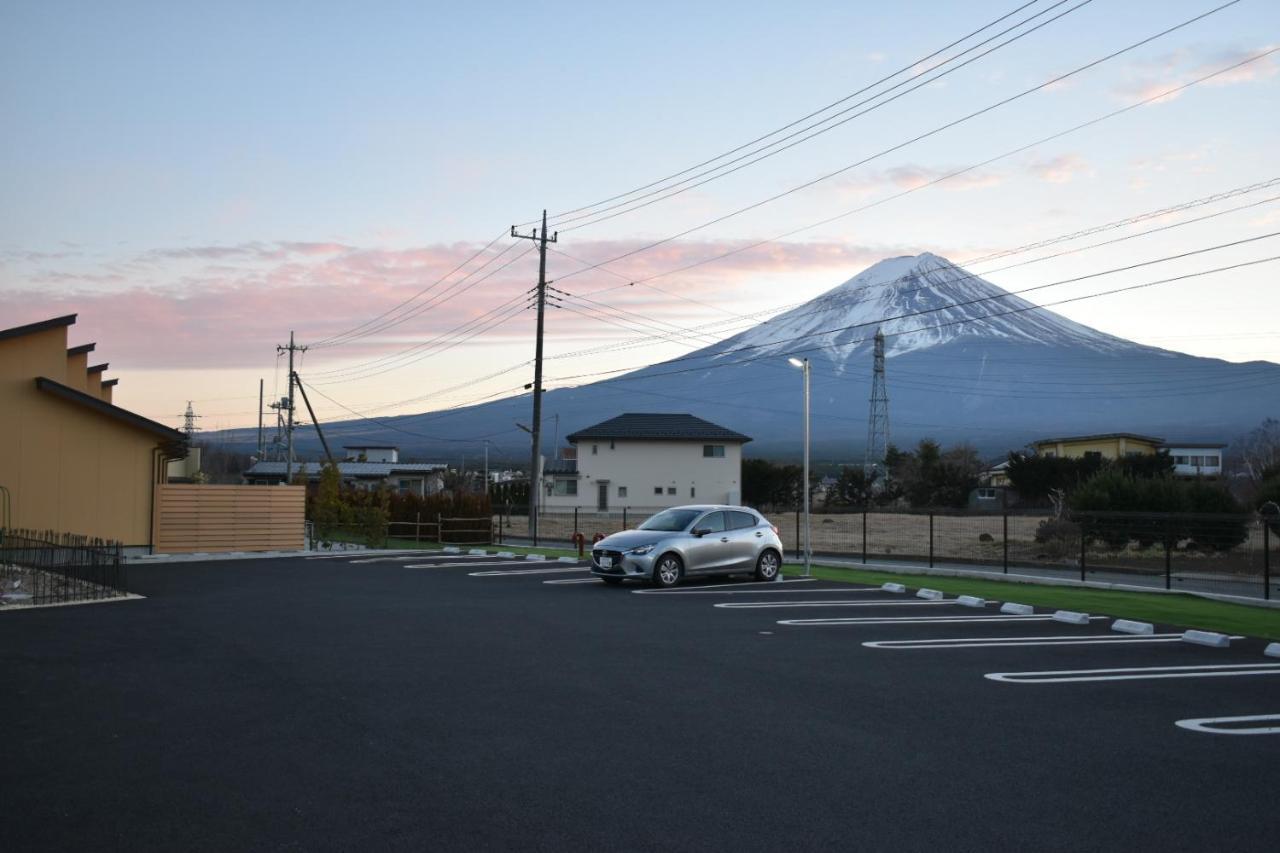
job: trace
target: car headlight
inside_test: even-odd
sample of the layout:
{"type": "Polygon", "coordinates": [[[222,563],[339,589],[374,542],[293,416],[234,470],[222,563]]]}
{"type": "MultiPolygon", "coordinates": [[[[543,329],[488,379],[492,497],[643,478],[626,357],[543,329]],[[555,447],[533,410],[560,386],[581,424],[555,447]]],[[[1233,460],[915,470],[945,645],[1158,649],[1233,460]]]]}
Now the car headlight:
{"type": "Polygon", "coordinates": [[[653,544],[641,546],[630,550],[627,553],[631,555],[640,556],[646,555],[654,550],[654,545],[653,544]]]}

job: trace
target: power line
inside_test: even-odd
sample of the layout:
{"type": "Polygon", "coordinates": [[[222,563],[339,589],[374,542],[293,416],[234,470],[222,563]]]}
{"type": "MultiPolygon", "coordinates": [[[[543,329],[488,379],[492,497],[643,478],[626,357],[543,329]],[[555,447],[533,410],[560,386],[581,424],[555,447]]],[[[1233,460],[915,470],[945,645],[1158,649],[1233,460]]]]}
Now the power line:
{"type": "Polygon", "coordinates": [[[894,102],[992,53],[1029,35],[1092,2],[1085,0],[1045,21],[957,65],[933,76],[892,97],[884,97],[897,89],[923,77],[1068,2],[1060,0],[1047,8],[934,66],[921,71],[887,89],[834,114],[755,150],[741,155],[713,168],[695,174],[665,188],[648,192],[628,201],[610,205],[599,210],[558,219],[555,224],[563,230],[570,231],[596,224],[668,199],[692,189],[734,173],[831,131],[853,120],[894,102]],[[838,121],[833,120],[883,96],[884,100],[838,121]],[[590,219],[577,225],[563,226],[584,219],[590,219]],[[744,160],[748,161],[732,168],[728,168],[744,160]],[[820,125],[834,122],[825,127],[820,125]]]}
{"type": "MultiPolygon", "coordinates": [[[[561,281],[655,248],[795,193],[993,110],[1087,70],[1235,4],[1241,0],[1232,0],[1225,4],[1087,64],[931,130],[858,161],[767,198],[672,235],[560,276],[561,281]]],[[[981,162],[950,173],[921,185],[768,239],[749,244],[702,261],[639,279],[646,281],[683,271],[734,255],[827,224],[939,183],[1122,114],[1273,54],[1280,48],[1273,48],[1255,56],[1145,99],[981,162]]]]}

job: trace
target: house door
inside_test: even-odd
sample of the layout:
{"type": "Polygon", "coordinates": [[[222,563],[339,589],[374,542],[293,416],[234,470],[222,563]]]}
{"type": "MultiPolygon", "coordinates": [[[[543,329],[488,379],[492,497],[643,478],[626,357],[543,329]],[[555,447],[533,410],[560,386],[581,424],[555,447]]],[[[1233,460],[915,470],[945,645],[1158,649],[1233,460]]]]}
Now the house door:
{"type": "Polygon", "coordinates": [[[597,510],[603,512],[608,510],[608,482],[598,482],[598,493],[597,510]]]}

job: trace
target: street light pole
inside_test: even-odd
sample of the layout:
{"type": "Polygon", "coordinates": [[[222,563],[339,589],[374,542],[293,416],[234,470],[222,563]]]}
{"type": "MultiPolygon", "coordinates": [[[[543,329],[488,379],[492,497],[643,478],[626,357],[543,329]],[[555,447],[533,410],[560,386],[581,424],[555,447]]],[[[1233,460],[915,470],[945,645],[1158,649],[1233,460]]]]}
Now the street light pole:
{"type": "Polygon", "coordinates": [[[802,485],[803,493],[804,533],[803,551],[804,557],[804,576],[809,577],[811,573],[811,531],[809,474],[810,462],[810,363],[807,358],[802,360],[791,357],[789,363],[802,369],[804,388],[804,412],[803,416],[804,440],[803,479],[802,485]]]}

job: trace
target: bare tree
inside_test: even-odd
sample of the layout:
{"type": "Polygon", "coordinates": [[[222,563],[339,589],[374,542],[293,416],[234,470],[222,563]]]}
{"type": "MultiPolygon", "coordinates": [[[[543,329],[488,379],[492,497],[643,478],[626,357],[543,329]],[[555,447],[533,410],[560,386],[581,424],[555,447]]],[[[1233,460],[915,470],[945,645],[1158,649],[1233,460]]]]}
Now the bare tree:
{"type": "Polygon", "coordinates": [[[1258,482],[1280,469],[1280,420],[1268,417],[1262,424],[1240,439],[1242,461],[1246,472],[1253,481],[1258,482]]]}

